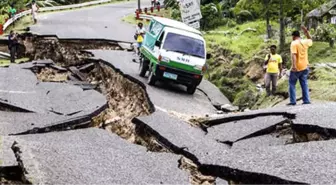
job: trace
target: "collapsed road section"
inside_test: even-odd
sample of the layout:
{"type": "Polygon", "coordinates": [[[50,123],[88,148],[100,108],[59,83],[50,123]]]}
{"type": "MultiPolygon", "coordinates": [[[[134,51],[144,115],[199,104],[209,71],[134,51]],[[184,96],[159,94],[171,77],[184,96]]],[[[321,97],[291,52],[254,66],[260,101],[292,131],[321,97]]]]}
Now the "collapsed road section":
{"type": "MultiPolygon", "coordinates": [[[[34,61],[18,65],[12,65],[5,69],[11,72],[6,75],[18,73],[17,81],[10,78],[5,79],[21,85],[26,89],[18,89],[13,85],[5,92],[28,98],[28,100],[16,101],[7,95],[7,103],[30,110],[32,113],[16,112],[11,110],[1,111],[1,130],[5,140],[15,141],[12,147],[16,161],[9,157],[7,150],[4,158],[11,162],[10,168],[2,168],[2,174],[9,180],[18,176],[17,166],[21,171],[21,182],[40,183],[112,183],[146,183],[213,184],[217,182],[233,184],[275,184],[332,183],[336,181],[333,177],[334,172],[322,169],[336,169],[331,161],[335,161],[332,148],[334,135],[334,127],[331,122],[334,115],[327,115],[326,110],[335,110],[336,104],[307,106],[283,110],[261,110],[257,112],[230,114],[220,118],[206,118],[194,124],[202,127],[195,127],[173,115],[168,114],[166,109],[171,109],[178,112],[199,113],[206,109],[206,113],[216,112],[208,98],[196,98],[206,93],[202,92],[177,103],[181,105],[190,101],[191,108],[168,104],[172,99],[159,98],[178,92],[165,92],[172,90],[161,87],[149,87],[136,77],[136,63],[132,65],[127,72],[118,69],[133,63],[119,59],[132,54],[122,51],[109,52],[109,60],[102,60],[84,50],[92,50],[94,47],[77,44],[81,41],[64,42],[51,37],[45,38],[32,36],[25,40],[25,46],[34,48],[23,53],[34,61]],[[30,104],[29,98],[37,91],[45,101],[49,102],[48,106],[35,98],[41,107],[30,104]],[[91,103],[101,102],[98,94],[106,104],[91,105],[91,103]],[[64,99],[60,106],[54,99],[64,99]],[[293,139],[295,134],[305,139],[293,139]],[[74,42],[74,48],[81,46],[79,50],[70,48],[74,42]],[[79,100],[86,100],[88,104],[80,102],[79,100]],[[138,144],[147,148],[131,144],[130,142],[138,144]],[[107,131],[118,134],[120,138],[107,131]],[[94,91],[97,97],[89,93],[94,91]],[[155,112],[154,107],[160,107],[155,112]],[[177,168],[189,171],[187,173],[177,168]],[[206,106],[201,106],[207,101],[206,106]],[[68,88],[71,93],[66,92],[68,88]],[[90,128],[95,127],[106,129],[90,128]]],[[[100,49],[120,49],[115,42],[111,48],[97,48],[100,49]]],[[[177,95],[177,101],[186,95],[177,95]]],[[[105,51],[98,51],[103,56],[105,51]]]]}
{"type": "MultiPolygon", "coordinates": [[[[27,37],[24,41],[25,47],[30,46],[30,50],[25,50],[25,55],[34,61],[22,64],[9,66],[5,71],[16,69],[15,73],[27,73],[22,79],[30,79],[26,89],[20,91],[18,97],[28,97],[22,100],[13,98],[8,102],[33,110],[31,114],[21,114],[20,118],[13,120],[12,125],[17,121],[26,126],[20,128],[9,125],[2,134],[11,135],[5,139],[16,140],[12,148],[15,153],[16,159],[23,172],[23,182],[40,183],[46,182],[42,175],[47,172],[48,167],[41,169],[45,166],[53,163],[51,161],[31,167],[30,157],[35,156],[37,160],[39,156],[53,156],[40,150],[36,151],[25,146],[30,145],[26,138],[32,138],[33,142],[40,141],[44,144],[43,138],[54,134],[55,139],[72,129],[74,133],[80,133],[82,128],[93,127],[99,127],[115,133],[131,142],[145,146],[152,151],[167,151],[159,143],[155,143],[146,132],[135,132],[135,126],[131,121],[135,116],[148,115],[154,111],[154,105],[150,102],[143,83],[123,73],[106,61],[89,59],[90,53],[72,49],[66,49],[62,47],[71,47],[68,41],[57,43],[57,39],[48,37],[44,40],[39,37],[27,37]],[[80,92],[85,94],[98,91],[105,95],[109,106],[94,106],[98,111],[91,112],[82,110],[91,108],[79,100],[97,103],[101,102],[87,96],[81,97],[80,92]],[[32,101],[26,94],[34,96],[41,95],[47,98],[32,101]],[[30,105],[28,100],[35,103],[30,105]],[[36,106],[39,102],[43,106],[36,106]],[[69,93],[65,87],[70,88],[69,93]],[[56,102],[60,99],[64,99],[60,102],[56,102]]],[[[184,184],[188,182],[188,174],[177,168],[178,155],[171,156],[164,154],[152,154],[158,156],[156,161],[167,161],[170,165],[175,166],[176,170],[170,169],[169,173],[165,173],[165,177],[146,172],[148,179],[143,179],[144,175],[140,175],[135,171],[131,172],[138,174],[133,177],[119,180],[115,177],[107,180],[106,182],[129,183],[138,183],[142,182],[155,183],[172,183],[180,182],[184,184]],[[161,155],[167,156],[167,159],[159,159],[161,155]],[[178,179],[172,177],[178,175],[178,179]]],[[[147,162],[150,166],[143,165],[144,159],[127,163],[127,167],[137,169],[131,164],[147,170],[161,172],[165,170],[157,169],[160,165],[147,162]]],[[[46,151],[57,151],[63,145],[61,141],[55,142],[61,145],[50,145],[50,140],[46,151]]],[[[85,134],[88,138],[95,137],[99,140],[105,138],[99,134],[85,134]]],[[[119,172],[114,172],[117,177],[127,173],[125,168],[119,172]]],[[[7,114],[2,112],[9,121],[15,113],[7,114]]],[[[115,154],[135,158],[121,151],[115,154]]],[[[70,173],[71,175],[65,173],[65,179],[77,175],[70,173]]],[[[50,174],[50,178],[57,179],[58,174],[50,174]]],[[[109,140],[112,146],[116,144],[113,138],[109,140]]],[[[35,161],[36,164],[49,159],[35,161]]],[[[112,160],[112,165],[120,165],[112,160]]],[[[150,155],[142,152],[142,156],[150,155]]],[[[13,89],[6,89],[12,93],[13,89]]],[[[80,49],[93,49],[89,47],[80,49]]],[[[120,146],[126,145],[120,142],[120,146]]],[[[94,149],[95,153],[100,150],[94,149]]],[[[90,130],[86,132],[97,132],[90,130]]],[[[71,156],[67,153],[65,157],[71,156]]],[[[19,85],[20,82],[13,82],[19,85]]],[[[110,137],[110,133],[105,136],[110,137]]],[[[8,94],[7,99],[11,98],[8,94]]],[[[110,166],[105,169],[114,167],[110,166]]],[[[105,147],[97,147],[103,149],[105,147]]],[[[107,148],[112,148],[106,145],[107,148]]]]}

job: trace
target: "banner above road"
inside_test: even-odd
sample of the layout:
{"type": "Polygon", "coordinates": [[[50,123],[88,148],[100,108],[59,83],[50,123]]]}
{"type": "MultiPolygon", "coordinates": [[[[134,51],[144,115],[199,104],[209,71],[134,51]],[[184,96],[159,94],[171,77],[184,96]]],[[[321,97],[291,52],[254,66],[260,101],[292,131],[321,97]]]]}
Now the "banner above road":
{"type": "Polygon", "coordinates": [[[188,23],[200,20],[202,17],[200,7],[200,1],[198,0],[180,0],[179,3],[180,3],[181,15],[182,20],[184,23],[188,23]]]}

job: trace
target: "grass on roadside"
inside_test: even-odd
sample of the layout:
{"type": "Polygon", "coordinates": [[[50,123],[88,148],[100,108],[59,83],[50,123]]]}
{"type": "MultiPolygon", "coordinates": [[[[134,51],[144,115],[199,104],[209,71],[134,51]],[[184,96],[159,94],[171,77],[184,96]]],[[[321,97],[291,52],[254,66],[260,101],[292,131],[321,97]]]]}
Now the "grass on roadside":
{"type": "MultiPolygon", "coordinates": [[[[0,59],[0,67],[6,67],[10,65],[11,64],[9,59],[0,59]]],[[[23,63],[29,61],[29,58],[19,58],[21,59],[16,59],[15,62],[17,64],[23,63]]]]}
{"type": "MultiPolygon", "coordinates": [[[[149,25],[149,21],[143,20],[144,21],[136,20],[135,18],[135,14],[133,13],[131,14],[130,14],[126,16],[122,19],[122,21],[127,22],[127,23],[135,25],[139,23],[140,22],[141,22],[145,25],[149,25]]],[[[155,9],[153,13],[154,14],[168,18],[171,18],[171,9],[161,9],[159,12],[155,9]]],[[[149,12],[150,14],[150,9],[149,12]]]]}
{"type": "Polygon", "coordinates": [[[335,63],[336,61],[336,47],[333,48],[329,47],[329,43],[325,42],[313,42],[313,46],[310,48],[309,49],[309,59],[310,63],[335,63]]]}
{"type": "MultiPolygon", "coordinates": [[[[209,42],[213,42],[219,44],[227,49],[231,50],[234,53],[242,55],[243,59],[247,60],[251,58],[255,54],[265,47],[272,44],[277,44],[277,40],[270,40],[267,42],[265,42],[265,34],[266,26],[265,21],[259,20],[261,21],[250,22],[234,26],[222,26],[212,31],[217,33],[209,33],[205,34],[205,39],[209,42]]],[[[275,27],[279,25],[276,23],[272,23],[275,27]]]]}

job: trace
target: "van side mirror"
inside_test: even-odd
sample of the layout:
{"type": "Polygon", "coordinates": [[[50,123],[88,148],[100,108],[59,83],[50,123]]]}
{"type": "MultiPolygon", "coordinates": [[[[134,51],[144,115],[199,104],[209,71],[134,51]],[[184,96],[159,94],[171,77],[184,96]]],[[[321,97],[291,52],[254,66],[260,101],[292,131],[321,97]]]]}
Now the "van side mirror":
{"type": "Polygon", "coordinates": [[[211,57],[212,57],[210,53],[207,53],[206,55],[206,59],[211,59],[211,57]]]}
{"type": "Polygon", "coordinates": [[[161,43],[159,40],[156,40],[155,42],[155,46],[160,47],[161,43]]]}

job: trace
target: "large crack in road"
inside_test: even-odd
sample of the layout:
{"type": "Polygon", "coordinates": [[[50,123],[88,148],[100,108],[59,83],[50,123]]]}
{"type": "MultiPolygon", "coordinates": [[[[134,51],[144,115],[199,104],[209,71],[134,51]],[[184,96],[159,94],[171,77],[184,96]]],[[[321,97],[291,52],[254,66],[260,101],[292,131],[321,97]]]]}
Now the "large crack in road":
{"type": "MultiPolygon", "coordinates": [[[[30,58],[36,61],[29,64],[24,68],[32,70],[36,75],[38,80],[45,82],[66,82],[69,78],[74,84],[74,80],[82,81],[83,83],[96,85],[95,89],[105,95],[108,101],[108,107],[103,107],[94,113],[69,119],[54,123],[50,126],[31,129],[23,132],[11,134],[9,135],[26,135],[65,131],[90,127],[96,127],[103,128],[114,133],[127,140],[140,145],[145,146],[148,150],[158,152],[169,152],[170,148],[164,147],[150,134],[144,130],[138,128],[132,123],[132,119],[139,116],[149,115],[155,111],[154,107],[149,98],[143,83],[134,78],[123,73],[112,65],[102,60],[87,59],[89,53],[82,51],[86,49],[120,49],[120,47],[111,47],[111,42],[103,43],[99,42],[99,47],[93,43],[88,43],[84,40],[83,42],[74,40],[58,41],[58,39],[50,37],[44,38],[30,35],[25,38],[24,44],[31,49],[25,51],[30,58]],[[102,45],[109,45],[109,47],[102,47],[102,45]],[[100,111],[101,113],[96,116],[100,111]]],[[[182,168],[190,171],[193,177],[193,183],[201,184],[205,181],[210,181],[214,182],[214,178],[203,176],[199,173],[192,163],[183,162],[182,168]]],[[[16,143],[12,147],[21,168],[25,171],[25,166],[21,156],[20,145],[16,143]]],[[[49,111],[58,115],[63,115],[62,113],[54,111],[49,111]]],[[[25,178],[21,181],[28,182],[25,178]]]]}
{"type": "MultiPolygon", "coordinates": [[[[35,139],[47,138],[48,142],[58,141],[51,146],[68,150],[58,143],[62,141],[56,133],[58,133],[70,142],[76,140],[77,134],[87,143],[91,138],[84,138],[88,135],[98,136],[94,141],[98,148],[103,147],[108,150],[114,147],[113,143],[98,144],[99,137],[106,138],[105,133],[97,130],[87,130],[87,128],[96,127],[109,131],[132,143],[143,146],[154,154],[145,154],[154,157],[164,153],[174,154],[169,164],[175,160],[178,164],[170,170],[170,176],[176,182],[183,179],[183,175],[175,173],[175,167],[187,171],[190,177],[189,184],[215,184],[218,178],[224,179],[230,184],[290,184],[295,183],[300,184],[305,182],[304,178],[294,178],[290,175],[277,174],[276,170],[268,172],[258,170],[258,167],[250,167],[244,154],[245,149],[246,153],[255,154],[248,149],[257,149],[262,154],[268,156],[276,155],[269,151],[258,148],[261,143],[268,144],[269,136],[280,139],[271,140],[277,150],[287,149],[295,151],[296,144],[303,142],[328,140],[336,137],[336,128],[329,128],[325,125],[297,124],[302,121],[301,117],[297,118],[298,113],[289,111],[276,111],[244,113],[236,115],[226,115],[222,117],[197,119],[189,120],[195,127],[173,115],[169,115],[159,110],[155,110],[155,106],[150,99],[146,86],[139,80],[132,75],[125,73],[109,62],[101,59],[93,59],[93,54],[87,51],[96,49],[123,50],[117,42],[105,40],[90,40],[60,39],[50,36],[46,37],[30,35],[26,35],[24,45],[28,48],[25,52],[33,62],[21,64],[19,68],[28,69],[35,73],[38,83],[54,83],[80,87],[85,93],[94,89],[105,96],[107,103],[102,104],[87,112],[78,109],[63,112],[58,108],[46,111],[55,116],[61,116],[62,119],[50,123],[17,132],[12,132],[8,135],[13,137],[16,141],[12,147],[19,165],[1,167],[1,182],[39,183],[44,181],[42,177],[32,181],[31,176],[41,169],[26,161],[30,158],[31,148],[24,145],[31,142],[36,143],[35,139]],[[241,155],[241,159],[246,161],[246,165],[241,163],[234,154],[241,155]],[[156,116],[163,119],[159,120],[152,119],[156,116]],[[258,140],[257,144],[250,144],[258,140]]],[[[40,113],[41,110],[32,106],[21,107],[11,101],[2,101],[0,110],[7,113],[16,112],[27,114],[26,108],[32,108],[31,113],[40,113]]],[[[54,93],[49,90],[42,92],[55,98],[54,93]]],[[[73,157],[83,157],[84,153],[75,153],[73,157]]],[[[47,147],[42,144],[38,144],[41,148],[46,148],[44,152],[48,153],[47,147]]],[[[259,161],[257,156],[256,162],[262,164],[264,157],[259,161]]],[[[67,161],[76,167],[76,161],[67,161]]],[[[115,142],[126,145],[114,137],[115,142]]],[[[164,157],[157,157],[161,160],[170,161],[164,157]]],[[[133,152],[141,149],[129,148],[133,152]]],[[[87,144],[79,143],[82,148],[87,144]]],[[[8,70],[17,70],[9,66],[8,70]]],[[[67,180],[62,178],[58,183],[67,180]]],[[[49,181],[57,182],[56,178],[49,181]]],[[[328,157],[329,151],[324,154],[328,157]]],[[[312,147],[313,152],[317,148],[312,147]]],[[[42,157],[40,161],[47,159],[42,157]]],[[[61,172],[59,167],[56,171],[61,172]]]]}

